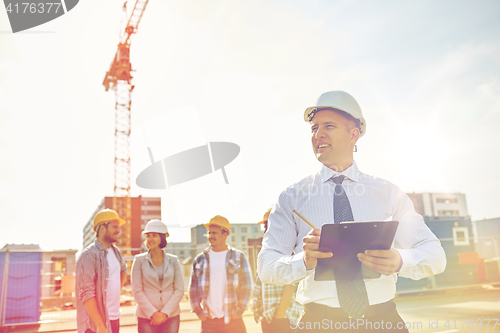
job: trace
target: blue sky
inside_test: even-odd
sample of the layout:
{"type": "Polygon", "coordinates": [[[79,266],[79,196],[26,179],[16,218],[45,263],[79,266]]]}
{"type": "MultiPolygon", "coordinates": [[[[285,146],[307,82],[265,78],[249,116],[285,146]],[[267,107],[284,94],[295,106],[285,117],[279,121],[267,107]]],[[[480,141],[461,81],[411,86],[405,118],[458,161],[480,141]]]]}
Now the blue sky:
{"type": "MultiPolygon", "coordinates": [[[[206,222],[214,214],[223,214],[233,223],[257,223],[285,187],[316,171],[320,166],[311,151],[308,125],[302,121],[302,111],[313,103],[322,92],[337,89],[348,91],[358,100],[367,121],[367,133],[359,142],[355,158],[362,171],[390,180],[407,192],[464,192],[472,220],[500,217],[499,137],[500,111],[500,3],[496,1],[357,1],[251,1],[150,1],[132,45],[131,54],[136,86],[132,99],[132,180],[150,163],[147,146],[152,146],[156,160],[210,141],[231,141],[241,146],[241,154],[226,169],[231,184],[225,186],[221,172],[162,191],[143,190],[133,183],[132,195],[162,196],[164,219],[170,226],[184,225],[171,231],[172,240],[188,241],[189,226],[206,222]]],[[[38,243],[44,248],[81,248],[82,228],[102,198],[113,194],[114,122],[114,94],[105,92],[101,83],[117,48],[122,5],[120,1],[85,0],[61,18],[21,33],[11,34],[5,10],[0,8],[0,237],[0,246],[6,243],[38,243]]]]}

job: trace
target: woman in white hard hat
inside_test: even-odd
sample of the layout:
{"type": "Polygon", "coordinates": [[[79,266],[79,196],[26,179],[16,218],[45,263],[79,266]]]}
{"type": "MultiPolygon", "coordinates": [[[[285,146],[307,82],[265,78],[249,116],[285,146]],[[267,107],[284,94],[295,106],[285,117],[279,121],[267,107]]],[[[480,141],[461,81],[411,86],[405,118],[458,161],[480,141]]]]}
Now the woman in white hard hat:
{"type": "Polygon", "coordinates": [[[180,311],[179,303],[184,295],[184,285],[180,265],[176,256],[166,253],[163,249],[167,244],[166,238],[169,236],[167,227],[161,220],[149,220],[143,232],[147,237],[146,242],[148,252],[136,255],[133,262],[131,278],[133,295],[137,303],[135,314],[138,318],[138,333],[178,333],[180,321],[179,315],[180,311]]]}

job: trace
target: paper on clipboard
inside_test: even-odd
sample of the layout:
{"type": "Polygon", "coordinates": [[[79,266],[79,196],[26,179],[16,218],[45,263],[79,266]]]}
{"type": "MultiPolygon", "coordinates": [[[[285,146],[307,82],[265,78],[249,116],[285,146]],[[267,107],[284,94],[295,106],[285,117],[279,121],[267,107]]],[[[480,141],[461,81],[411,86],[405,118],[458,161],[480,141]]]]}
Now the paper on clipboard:
{"type": "Polygon", "coordinates": [[[362,277],[367,279],[380,277],[380,273],[375,272],[364,265],[357,259],[357,254],[369,250],[386,250],[390,249],[399,223],[398,221],[383,221],[379,222],[352,222],[337,224],[326,224],[322,226],[321,236],[319,246],[319,250],[325,252],[332,252],[333,256],[329,258],[319,258],[314,277],[315,281],[348,280],[352,280],[362,277]]]}

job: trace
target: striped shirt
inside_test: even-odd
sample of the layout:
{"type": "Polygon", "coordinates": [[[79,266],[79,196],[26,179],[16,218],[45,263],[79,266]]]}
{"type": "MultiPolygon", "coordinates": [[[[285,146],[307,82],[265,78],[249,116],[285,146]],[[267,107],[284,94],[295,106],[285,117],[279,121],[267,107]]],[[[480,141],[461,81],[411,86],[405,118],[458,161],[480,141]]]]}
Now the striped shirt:
{"type": "MultiPolygon", "coordinates": [[[[253,308],[254,318],[257,323],[262,320],[266,320],[269,324],[271,322],[280,304],[284,289],[285,286],[268,284],[263,284],[256,273],[255,282],[255,286],[253,292],[253,308]]],[[[295,292],[285,313],[285,317],[291,321],[296,323],[299,322],[303,312],[303,306],[295,301],[296,294],[295,292]]]]}
{"type": "MultiPolygon", "coordinates": [[[[104,246],[96,239],[93,243],[83,250],[77,261],[75,285],[76,296],[77,322],[77,329],[78,333],[83,333],[88,329],[97,332],[96,325],[90,317],[84,304],[85,302],[94,297],[96,298],[97,307],[102,318],[109,332],[111,332],[110,322],[106,305],[106,291],[109,267],[107,257],[108,249],[104,246]]],[[[127,271],[127,267],[123,259],[120,250],[112,244],[111,248],[114,252],[120,264],[120,269],[121,273],[127,271]]]]}
{"type": "MultiPolygon", "coordinates": [[[[223,302],[224,314],[224,318],[226,325],[230,320],[233,313],[241,317],[243,313],[246,309],[250,300],[252,291],[252,279],[250,266],[243,252],[229,246],[226,258],[226,266],[227,278],[226,291],[223,302]]],[[[208,317],[209,313],[207,303],[209,291],[210,271],[209,246],[202,253],[198,254],[193,263],[189,288],[189,295],[192,312],[195,312],[200,318],[203,315],[208,317]]]]}
{"type": "MultiPolygon", "coordinates": [[[[403,263],[398,275],[416,280],[442,272],[446,265],[446,257],[440,242],[425,224],[422,217],[415,212],[411,199],[400,189],[388,181],[359,172],[355,162],[341,174],[335,171],[323,165],[320,171],[287,188],[280,196],[269,217],[269,227],[264,236],[262,249],[258,258],[258,273],[264,283],[283,285],[300,281],[296,299],[303,304],[314,302],[333,307],[339,307],[335,281],[314,281],[314,270],[307,271],[303,259],[302,240],[312,228],[293,213],[294,208],[320,229],[323,224],[334,223],[333,204],[335,183],[330,178],[341,175],[346,175],[343,186],[350,203],[355,221],[377,221],[394,220],[400,222],[396,233],[394,247],[400,253],[403,263]],[[292,251],[297,254],[291,256],[292,251]]],[[[397,273],[387,276],[383,275],[376,279],[364,279],[370,304],[377,304],[391,300],[395,296],[397,273]]]]}

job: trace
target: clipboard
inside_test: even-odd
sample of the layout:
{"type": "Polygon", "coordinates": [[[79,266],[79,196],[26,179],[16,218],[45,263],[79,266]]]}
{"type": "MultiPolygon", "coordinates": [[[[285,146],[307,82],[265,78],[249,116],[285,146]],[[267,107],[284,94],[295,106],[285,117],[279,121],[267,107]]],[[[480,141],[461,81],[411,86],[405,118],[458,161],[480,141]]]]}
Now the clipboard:
{"type": "Polygon", "coordinates": [[[332,252],[333,256],[329,258],[319,258],[315,271],[314,281],[350,280],[363,278],[368,279],[378,278],[381,274],[372,270],[360,262],[357,258],[357,254],[369,250],[387,250],[391,248],[399,222],[397,221],[382,221],[378,222],[346,222],[338,224],[324,224],[322,227],[321,236],[319,244],[319,250],[325,252],[332,252]]]}

